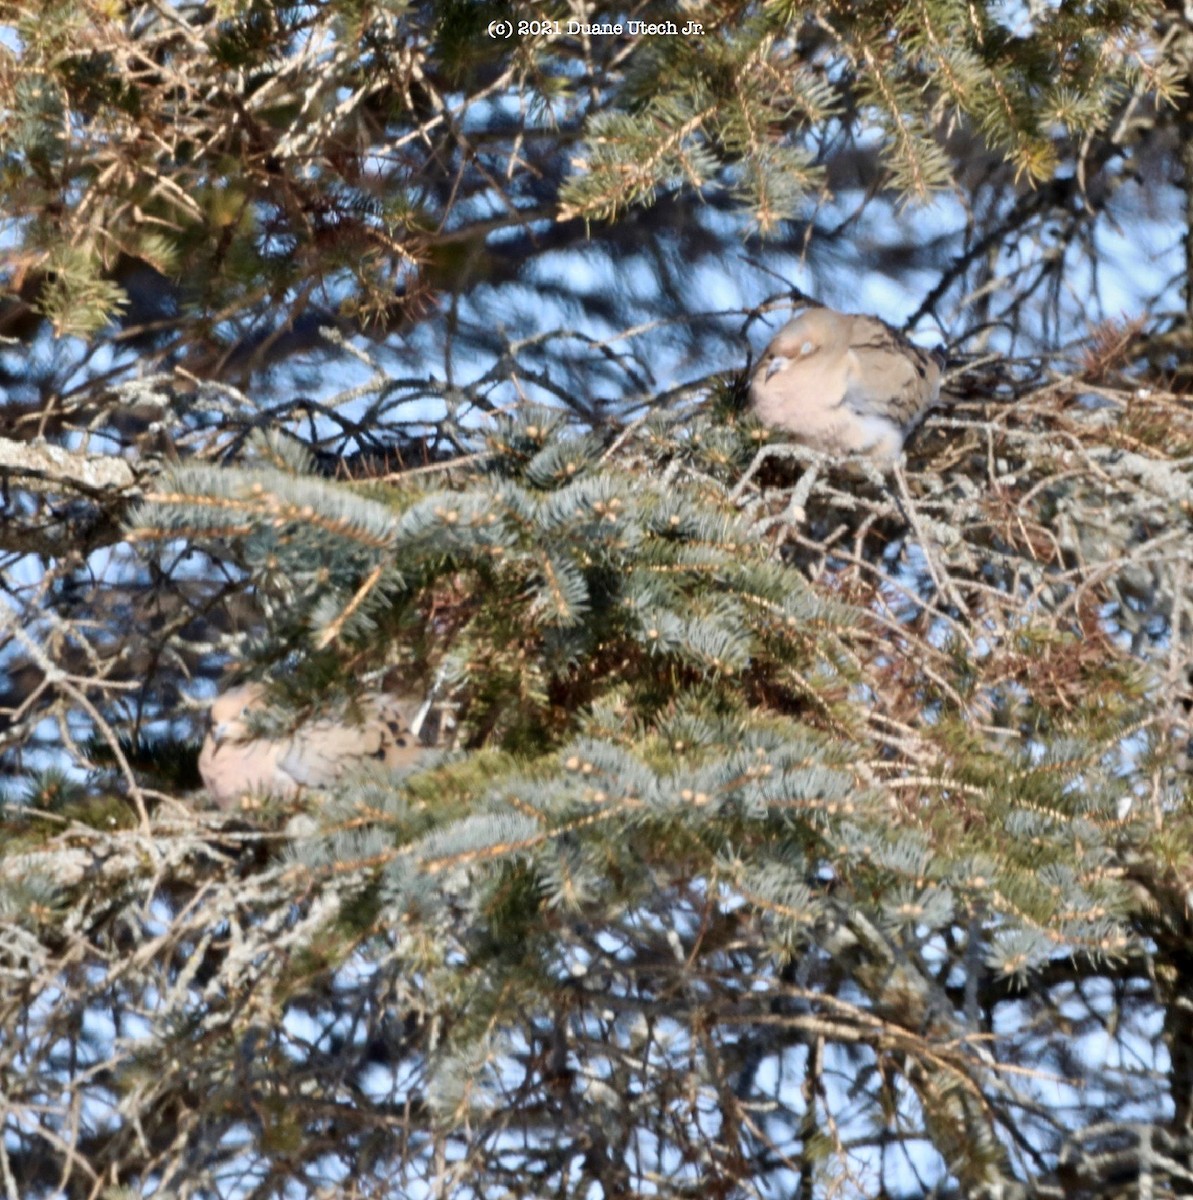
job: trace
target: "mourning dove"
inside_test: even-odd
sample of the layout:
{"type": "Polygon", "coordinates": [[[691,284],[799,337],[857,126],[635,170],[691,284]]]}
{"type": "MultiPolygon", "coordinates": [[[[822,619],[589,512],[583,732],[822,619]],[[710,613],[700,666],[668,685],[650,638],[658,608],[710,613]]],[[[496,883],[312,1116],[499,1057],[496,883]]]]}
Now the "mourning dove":
{"type": "Polygon", "coordinates": [[[282,737],[270,738],[253,733],[250,715],[268,711],[265,686],[254,683],[235,688],[217,697],[210,710],[210,728],[199,755],[199,770],[206,788],[221,808],[227,808],[245,794],[269,795],[286,801],[298,797],[305,789],[332,786],[342,775],[369,762],[395,768],[414,762],[426,749],[411,729],[410,706],[390,696],[370,695],[358,702],[359,723],[327,716],[313,718],[282,737]]]}
{"type": "Polygon", "coordinates": [[[750,382],[750,405],[762,424],[787,431],[800,443],[830,454],[860,453],[888,466],[897,459],[908,436],[938,398],[941,370],[935,358],[876,317],[841,313],[827,308],[808,308],[780,329],[765,351],[750,382]]]}

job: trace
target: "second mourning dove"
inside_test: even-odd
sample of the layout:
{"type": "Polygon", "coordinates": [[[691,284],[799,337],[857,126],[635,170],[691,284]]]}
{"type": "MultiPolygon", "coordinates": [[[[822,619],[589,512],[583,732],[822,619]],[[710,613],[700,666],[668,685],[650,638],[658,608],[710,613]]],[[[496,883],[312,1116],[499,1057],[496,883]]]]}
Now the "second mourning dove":
{"type": "Polygon", "coordinates": [[[318,717],[275,739],[253,733],[250,716],[267,710],[266,689],[262,684],[251,683],[228,691],[215,699],[210,710],[210,728],[199,755],[199,772],[208,791],[221,808],[227,808],[245,794],[269,795],[284,800],[294,799],[306,789],[331,786],[345,773],[371,762],[396,768],[414,762],[426,749],[411,730],[409,707],[390,696],[370,695],[359,702],[360,723],[350,723],[347,718],[318,717]]]}
{"type": "Polygon", "coordinates": [[[861,453],[884,465],[895,462],[907,438],[939,396],[941,369],[935,358],[876,317],[843,313],[827,308],[806,308],[775,335],[762,357],[750,383],[750,407],[763,424],[789,432],[798,442],[830,454],[861,453]]]}

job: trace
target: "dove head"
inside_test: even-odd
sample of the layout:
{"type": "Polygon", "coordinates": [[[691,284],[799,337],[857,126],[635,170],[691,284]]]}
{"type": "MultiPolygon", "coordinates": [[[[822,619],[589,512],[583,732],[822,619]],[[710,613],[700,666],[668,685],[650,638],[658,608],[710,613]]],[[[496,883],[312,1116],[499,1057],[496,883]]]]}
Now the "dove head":
{"type": "Polygon", "coordinates": [[[248,713],[263,708],[266,694],[265,685],[258,683],[250,683],[232,689],[218,696],[212,704],[210,711],[211,738],[217,743],[249,740],[252,736],[246,719],[248,713]]]}
{"type": "Polygon", "coordinates": [[[828,358],[845,354],[850,344],[851,322],[832,310],[823,308],[808,308],[801,312],[780,329],[767,349],[766,356],[770,361],[764,364],[763,369],[766,378],[790,362],[803,360],[818,355],[828,358]]]}

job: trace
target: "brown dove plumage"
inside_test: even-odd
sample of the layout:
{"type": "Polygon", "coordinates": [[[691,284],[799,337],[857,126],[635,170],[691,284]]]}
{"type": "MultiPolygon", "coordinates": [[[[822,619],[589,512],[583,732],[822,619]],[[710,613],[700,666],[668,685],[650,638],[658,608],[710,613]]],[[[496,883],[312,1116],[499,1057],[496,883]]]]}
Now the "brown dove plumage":
{"type": "Polygon", "coordinates": [[[199,755],[199,770],[208,792],[224,809],[246,794],[267,795],[286,800],[297,798],[305,789],[329,787],[347,772],[371,762],[395,768],[413,763],[426,749],[412,731],[410,706],[390,696],[369,695],[356,704],[360,723],[351,723],[348,718],[315,717],[282,736],[270,739],[252,733],[250,714],[267,710],[266,688],[253,682],[229,691],[216,698],[210,710],[210,728],[199,755]]]}
{"type": "Polygon", "coordinates": [[[789,432],[798,442],[829,454],[864,454],[886,466],[897,460],[907,438],[939,396],[941,369],[935,358],[876,317],[841,313],[827,308],[807,308],[780,330],[764,352],[749,386],[751,409],[763,424],[789,432]]]}

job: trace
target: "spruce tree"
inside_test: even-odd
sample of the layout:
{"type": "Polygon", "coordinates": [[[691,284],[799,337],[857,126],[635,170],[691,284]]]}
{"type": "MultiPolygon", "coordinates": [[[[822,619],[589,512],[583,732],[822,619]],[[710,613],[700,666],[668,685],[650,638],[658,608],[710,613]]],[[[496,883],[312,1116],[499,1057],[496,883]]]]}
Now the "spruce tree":
{"type": "Polygon", "coordinates": [[[0,752],[4,773],[0,1180],[8,1197],[247,1196],[1138,1196],[1187,1192],[1193,1165],[1188,889],[1192,418],[1185,393],[1187,328],[1164,279],[1137,315],[1097,319],[1113,234],[1171,217],[1170,176],[1182,201],[1189,30],[1158,3],[995,4],[656,4],[633,19],[703,26],[690,36],[566,33],[568,20],[617,23],[624,12],[506,3],[59,3],[0,6],[0,163],[6,227],[0,342],[0,752]],[[947,343],[946,411],[929,418],[896,471],[824,458],[758,426],[741,405],[751,358],[804,293],[864,305],[862,265],[902,283],[912,319],[935,317],[947,343]],[[207,804],[195,767],[205,708],[219,686],[266,679],[276,728],[381,687],[431,698],[441,747],[401,773],[365,770],[294,800],[250,796],[227,812],[207,804]]]}

